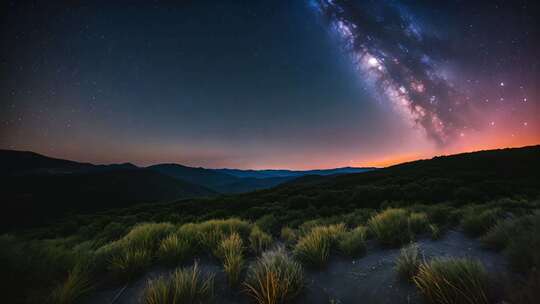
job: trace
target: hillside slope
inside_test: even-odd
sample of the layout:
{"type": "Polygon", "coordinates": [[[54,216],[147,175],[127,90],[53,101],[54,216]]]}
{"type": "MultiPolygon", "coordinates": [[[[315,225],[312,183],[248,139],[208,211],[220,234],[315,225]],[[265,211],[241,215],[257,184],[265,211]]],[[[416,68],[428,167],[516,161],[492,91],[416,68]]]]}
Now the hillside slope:
{"type": "Polygon", "coordinates": [[[77,213],[98,211],[118,207],[125,207],[135,204],[212,195],[216,193],[205,187],[183,181],[149,170],[138,168],[131,164],[111,165],[95,165],[51,158],[31,152],[8,151],[2,150],[0,154],[0,182],[2,186],[1,195],[3,203],[3,211],[0,219],[2,228],[18,226],[37,225],[71,212],[77,213]]]}
{"type": "Polygon", "coordinates": [[[251,177],[242,178],[238,177],[212,169],[199,168],[189,167],[177,164],[160,164],[147,167],[149,169],[178,179],[205,186],[217,192],[224,193],[237,193],[246,192],[273,187],[279,184],[290,180],[295,177],[280,177],[258,178],[249,178],[251,177]]]}
{"type": "Polygon", "coordinates": [[[177,218],[189,217],[194,218],[200,217],[205,218],[235,216],[254,218],[273,213],[285,221],[300,218],[318,217],[350,212],[359,208],[378,208],[389,205],[434,204],[442,202],[448,202],[459,205],[470,203],[480,203],[501,198],[511,197],[535,199],[540,197],[540,145],[530,147],[484,151],[447,156],[411,162],[369,172],[334,176],[308,176],[299,178],[271,189],[250,193],[228,196],[222,196],[202,201],[197,199],[164,205],[161,210],[152,210],[166,218],[166,214],[173,214],[177,218]]]}

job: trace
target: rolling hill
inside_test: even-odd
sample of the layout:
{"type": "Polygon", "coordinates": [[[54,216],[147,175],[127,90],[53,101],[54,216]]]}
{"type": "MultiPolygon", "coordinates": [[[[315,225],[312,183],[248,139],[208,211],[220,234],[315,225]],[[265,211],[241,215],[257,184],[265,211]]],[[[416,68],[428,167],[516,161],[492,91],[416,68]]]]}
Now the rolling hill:
{"type": "Polygon", "coordinates": [[[200,168],[189,167],[177,164],[160,164],[147,167],[149,169],[171,177],[197,184],[202,185],[220,193],[236,193],[247,192],[256,190],[269,188],[285,182],[295,178],[294,176],[286,177],[267,177],[263,178],[247,177],[239,177],[229,174],[220,172],[219,170],[200,168]]]}
{"type": "Polygon", "coordinates": [[[256,219],[265,215],[274,215],[283,223],[352,212],[360,208],[380,208],[386,206],[407,206],[415,204],[428,204],[449,203],[457,206],[472,203],[482,203],[503,198],[528,199],[538,199],[540,195],[540,146],[483,151],[438,157],[410,162],[368,172],[333,176],[307,176],[298,178],[270,189],[248,193],[204,199],[185,200],[160,206],[158,210],[140,209],[136,212],[152,212],[153,216],[167,220],[171,215],[176,219],[198,219],[221,218],[233,216],[252,219],[256,219]]]}
{"type": "Polygon", "coordinates": [[[172,200],[185,198],[215,195],[215,192],[205,187],[180,180],[149,170],[138,168],[131,164],[105,165],[95,165],[52,158],[31,152],[0,150],[0,182],[2,186],[1,195],[3,203],[2,225],[7,227],[39,224],[71,212],[91,212],[112,208],[129,206],[133,204],[172,200]]]}

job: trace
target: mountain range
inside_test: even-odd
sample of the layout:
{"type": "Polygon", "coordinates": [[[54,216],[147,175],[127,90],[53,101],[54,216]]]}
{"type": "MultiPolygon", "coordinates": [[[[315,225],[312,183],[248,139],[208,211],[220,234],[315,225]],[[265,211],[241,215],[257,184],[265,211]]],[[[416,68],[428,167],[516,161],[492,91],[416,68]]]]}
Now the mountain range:
{"type": "Polygon", "coordinates": [[[8,208],[6,214],[23,215],[14,219],[6,218],[4,224],[16,220],[20,225],[40,223],[40,215],[45,213],[61,215],[72,211],[83,212],[99,211],[110,208],[125,207],[140,203],[162,202],[197,197],[207,197],[222,194],[248,192],[273,187],[299,177],[313,174],[332,175],[373,170],[373,168],[347,168],[324,170],[301,171],[283,170],[251,170],[195,168],[176,164],[161,164],[145,167],[139,167],[130,163],[99,165],[48,157],[34,152],[7,150],[0,150],[0,181],[2,185],[2,197],[9,203],[4,205],[8,208]]]}

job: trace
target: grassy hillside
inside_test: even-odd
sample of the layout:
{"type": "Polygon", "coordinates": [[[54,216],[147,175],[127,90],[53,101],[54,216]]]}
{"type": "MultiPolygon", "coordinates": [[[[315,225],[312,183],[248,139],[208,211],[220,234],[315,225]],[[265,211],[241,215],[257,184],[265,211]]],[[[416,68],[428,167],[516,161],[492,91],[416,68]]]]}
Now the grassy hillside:
{"type": "Polygon", "coordinates": [[[256,219],[265,215],[274,215],[280,223],[298,223],[310,218],[348,213],[359,208],[379,208],[387,206],[407,206],[415,204],[427,204],[448,203],[459,206],[471,203],[482,203],[503,198],[534,199],[540,195],[540,146],[485,151],[455,155],[411,162],[365,173],[326,177],[320,176],[307,176],[271,189],[236,195],[224,195],[213,198],[184,200],[172,203],[148,206],[137,206],[136,208],[113,211],[109,213],[112,217],[128,214],[139,215],[141,220],[185,221],[236,216],[251,219],[256,219]]]}
{"type": "MultiPolygon", "coordinates": [[[[147,170],[127,170],[125,176],[105,177],[112,172],[99,172],[88,181],[89,176],[61,175],[50,177],[40,189],[54,200],[56,191],[64,191],[73,198],[74,213],[60,221],[32,229],[17,229],[0,237],[0,266],[5,273],[0,282],[8,292],[3,296],[11,303],[42,303],[47,299],[55,303],[76,303],[95,288],[104,289],[124,284],[138,278],[155,264],[172,267],[205,257],[222,264],[230,290],[235,293],[241,281],[252,297],[259,293],[257,278],[267,277],[264,272],[280,265],[289,269],[276,271],[295,278],[295,286],[291,294],[271,293],[277,296],[297,297],[303,287],[301,267],[323,269],[332,256],[357,257],[375,249],[366,245],[368,241],[380,248],[394,248],[427,237],[438,239],[449,229],[458,229],[470,237],[481,237],[482,246],[501,251],[507,257],[511,268],[522,280],[504,288],[505,295],[491,294],[499,286],[483,284],[468,290],[468,296],[481,296],[487,304],[492,299],[510,299],[509,303],[522,303],[538,289],[533,287],[540,277],[537,271],[540,262],[535,254],[539,249],[539,166],[540,146],[522,148],[476,152],[407,163],[367,173],[328,177],[316,176],[305,177],[275,188],[251,193],[132,206],[89,214],[78,214],[80,201],[101,202],[91,196],[108,196],[106,201],[116,201],[114,189],[123,189],[138,197],[140,189],[131,178],[141,173],[145,184],[155,184],[155,191],[166,193],[159,185],[177,180],[171,179],[167,182],[159,175],[149,175],[147,170]],[[268,251],[275,240],[284,245],[283,249],[268,251]]],[[[469,275],[483,282],[487,280],[480,262],[459,259],[419,261],[417,251],[412,247],[403,250],[396,264],[397,273],[417,286],[420,293],[428,297],[437,282],[469,275]],[[444,277],[456,270],[456,277],[444,277]]],[[[186,290],[165,280],[149,283],[145,290],[146,304],[163,288],[174,292],[186,290]]],[[[54,212],[53,205],[44,204],[39,212],[54,212]]],[[[450,285],[442,291],[449,296],[458,296],[450,285]]],[[[196,271],[195,267],[178,271],[189,277],[196,271]]],[[[291,282],[285,277],[278,277],[276,284],[291,282]]],[[[20,213],[27,212],[27,207],[21,204],[20,213]]],[[[170,303],[166,297],[156,303],[170,303]]],[[[7,186],[14,189],[22,183],[7,186]]]]}
{"type": "Polygon", "coordinates": [[[126,207],[134,204],[166,201],[180,198],[211,195],[215,192],[201,186],[180,181],[151,171],[137,169],[135,170],[118,170],[85,174],[44,176],[21,176],[5,178],[0,178],[0,182],[5,186],[2,196],[5,202],[2,223],[4,227],[11,228],[33,226],[47,222],[66,214],[72,213],[76,214],[106,210],[113,208],[126,207]]]}

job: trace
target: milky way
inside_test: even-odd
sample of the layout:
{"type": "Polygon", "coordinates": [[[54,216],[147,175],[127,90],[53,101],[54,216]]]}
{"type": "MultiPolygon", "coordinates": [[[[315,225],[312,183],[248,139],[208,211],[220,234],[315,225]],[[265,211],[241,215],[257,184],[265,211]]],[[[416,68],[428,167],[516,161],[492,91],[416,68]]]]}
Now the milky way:
{"type": "Polygon", "coordinates": [[[444,48],[444,42],[431,32],[425,32],[420,24],[403,8],[392,2],[378,1],[375,5],[372,1],[365,8],[360,4],[353,4],[349,1],[331,0],[320,0],[313,3],[316,9],[339,35],[345,50],[349,52],[356,68],[366,83],[377,92],[381,99],[389,101],[395,109],[424,130],[427,136],[440,145],[446,145],[459,136],[466,125],[466,117],[471,110],[466,98],[442,72],[441,64],[447,61],[450,55],[444,48]]]}

